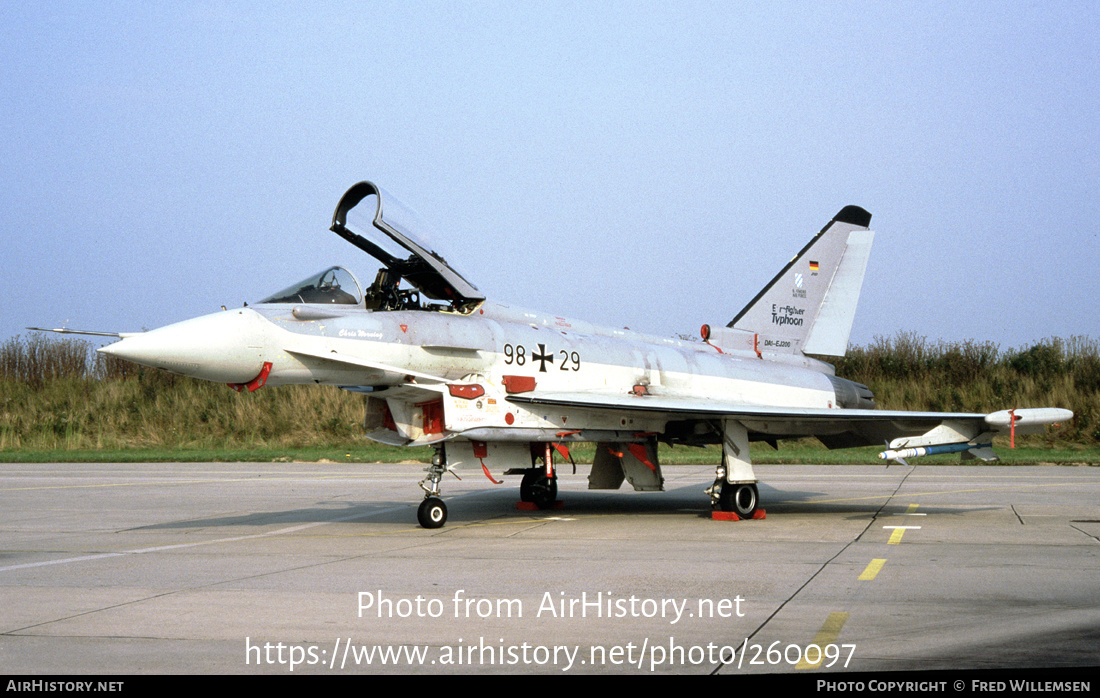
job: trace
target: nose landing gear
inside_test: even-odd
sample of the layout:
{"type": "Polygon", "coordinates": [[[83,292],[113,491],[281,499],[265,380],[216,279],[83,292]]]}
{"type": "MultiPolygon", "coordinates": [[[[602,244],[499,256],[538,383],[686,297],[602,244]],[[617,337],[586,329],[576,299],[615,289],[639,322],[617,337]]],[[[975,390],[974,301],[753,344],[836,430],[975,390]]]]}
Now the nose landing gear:
{"type": "Polygon", "coordinates": [[[441,497],[441,480],[443,475],[447,470],[444,464],[444,456],[440,449],[437,449],[427,470],[427,476],[418,484],[425,493],[425,498],[418,507],[417,517],[419,523],[423,528],[432,529],[442,527],[447,521],[447,508],[441,497]]]}

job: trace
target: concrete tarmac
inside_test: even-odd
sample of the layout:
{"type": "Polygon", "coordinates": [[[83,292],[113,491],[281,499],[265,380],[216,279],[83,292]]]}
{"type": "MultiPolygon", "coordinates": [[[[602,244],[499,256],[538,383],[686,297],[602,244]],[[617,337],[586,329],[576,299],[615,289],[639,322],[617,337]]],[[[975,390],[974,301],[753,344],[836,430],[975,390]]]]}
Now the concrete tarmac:
{"type": "Polygon", "coordinates": [[[587,491],[587,466],[561,468],[561,509],[543,512],[517,510],[519,477],[495,487],[476,471],[443,480],[450,518],[444,529],[422,530],[416,523],[421,464],[0,464],[0,666],[12,674],[254,673],[258,674],[445,673],[716,673],[876,672],[1100,666],[1100,469],[1084,467],[914,466],[757,466],[764,521],[713,522],[704,490],[714,478],[712,466],[668,466],[665,493],[587,491]]]}

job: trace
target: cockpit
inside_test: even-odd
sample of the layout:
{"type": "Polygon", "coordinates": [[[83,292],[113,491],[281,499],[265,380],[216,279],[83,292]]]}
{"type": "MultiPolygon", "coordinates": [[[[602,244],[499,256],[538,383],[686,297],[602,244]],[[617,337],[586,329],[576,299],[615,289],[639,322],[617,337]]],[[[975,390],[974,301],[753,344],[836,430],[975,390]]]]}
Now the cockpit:
{"type": "Polygon", "coordinates": [[[315,304],[358,305],[363,302],[363,295],[356,279],[350,272],[342,267],[334,266],[286,288],[264,299],[259,303],[298,303],[315,304]]]}
{"type": "Polygon", "coordinates": [[[409,310],[436,310],[469,313],[485,299],[478,289],[452,268],[427,240],[424,227],[412,212],[371,182],[364,181],[352,186],[342,197],[334,214],[331,230],[382,263],[373,283],[364,291],[353,275],[342,267],[331,267],[264,299],[260,303],[292,303],[350,305],[376,311],[409,310]],[[411,288],[401,288],[401,281],[407,282],[411,288]]]}

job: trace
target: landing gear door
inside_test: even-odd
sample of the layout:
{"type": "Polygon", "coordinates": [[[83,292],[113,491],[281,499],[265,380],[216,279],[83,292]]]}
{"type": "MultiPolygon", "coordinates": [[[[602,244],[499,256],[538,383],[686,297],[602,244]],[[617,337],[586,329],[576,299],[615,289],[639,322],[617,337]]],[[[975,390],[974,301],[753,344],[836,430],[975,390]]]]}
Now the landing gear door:
{"type": "Polygon", "coordinates": [[[756,479],[752,466],[749,449],[749,440],[746,428],[738,421],[726,418],[723,422],[723,461],[726,471],[726,482],[731,483],[755,483],[756,479]]]}

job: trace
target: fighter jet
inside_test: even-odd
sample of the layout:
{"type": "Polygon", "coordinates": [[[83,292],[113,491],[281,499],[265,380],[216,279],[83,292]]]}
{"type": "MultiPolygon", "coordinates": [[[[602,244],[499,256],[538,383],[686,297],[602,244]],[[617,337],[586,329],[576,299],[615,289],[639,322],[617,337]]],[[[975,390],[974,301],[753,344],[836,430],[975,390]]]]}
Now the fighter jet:
{"type": "Polygon", "coordinates": [[[365,395],[366,437],[388,444],[434,448],[417,519],[425,529],[444,526],[448,511],[441,494],[444,475],[457,469],[479,468],[495,483],[497,474],[521,476],[520,499],[535,508],[553,507],[557,499],[556,465],[577,441],[597,444],[588,487],[617,490],[626,480],[637,490],[663,490],[657,443],[691,446],[722,444],[713,485],[706,492],[715,511],[751,519],[760,506],[750,444],[813,436],[831,449],[888,443],[881,457],[896,460],[937,452],[960,452],[965,457],[995,459],[991,444],[995,434],[1035,432],[1073,416],[1068,410],[1049,408],[1008,410],[985,414],[877,411],[870,389],[835,375],[834,367],[819,357],[844,356],[871,246],[870,213],[856,206],[846,206],[726,325],[703,325],[699,341],[655,337],[491,302],[426,240],[413,214],[382,188],[366,180],[352,186],[339,200],[330,229],[382,264],[366,288],[343,267],[330,267],[255,303],[140,333],[118,334],[120,340],[98,351],[141,364],[250,391],[285,384],[333,385],[365,395]]]}

